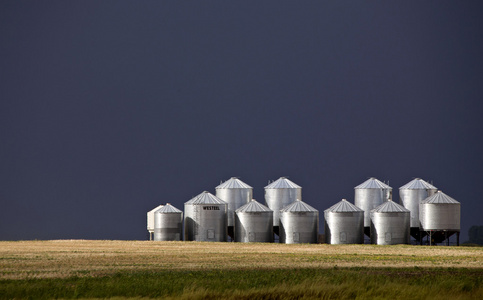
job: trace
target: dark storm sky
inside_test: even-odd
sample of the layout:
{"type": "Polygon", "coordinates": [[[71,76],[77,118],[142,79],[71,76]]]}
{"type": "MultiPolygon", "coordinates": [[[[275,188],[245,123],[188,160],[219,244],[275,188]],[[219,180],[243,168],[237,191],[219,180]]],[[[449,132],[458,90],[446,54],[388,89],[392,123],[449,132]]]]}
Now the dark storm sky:
{"type": "Polygon", "coordinates": [[[182,210],[184,202],[205,190],[212,192],[221,181],[236,175],[254,187],[254,197],[263,203],[263,186],[284,175],[303,187],[303,201],[322,211],[345,197],[353,203],[354,187],[372,176],[389,182],[394,190],[394,199],[398,199],[397,189],[417,176],[429,181],[462,204],[462,242],[471,225],[483,225],[483,206],[481,186],[483,180],[483,8],[481,1],[179,1],[0,1],[0,240],[81,238],[88,239],[146,239],[146,211],[168,201],[182,210]]]}

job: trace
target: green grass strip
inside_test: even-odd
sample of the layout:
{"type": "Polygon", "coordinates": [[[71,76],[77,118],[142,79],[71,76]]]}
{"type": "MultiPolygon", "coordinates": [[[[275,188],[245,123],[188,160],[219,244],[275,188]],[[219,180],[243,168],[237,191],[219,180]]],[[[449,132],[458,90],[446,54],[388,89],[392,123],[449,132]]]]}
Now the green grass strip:
{"type": "Polygon", "coordinates": [[[214,270],[206,271],[177,271],[122,273],[104,277],[74,277],[63,279],[46,279],[0,280],[0,295],[1,299],[104,298],[166,298],[191,299],[363,299],[483,299],[483,269],[427,268],[336,268],[329,269],[214,270]]]}

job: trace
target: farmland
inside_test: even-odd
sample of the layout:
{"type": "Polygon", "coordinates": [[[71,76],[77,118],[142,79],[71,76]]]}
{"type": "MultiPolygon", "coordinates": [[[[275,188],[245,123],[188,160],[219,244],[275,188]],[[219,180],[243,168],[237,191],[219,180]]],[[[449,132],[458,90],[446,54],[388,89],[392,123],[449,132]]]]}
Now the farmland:
{"type": "Polygon", "coordinates": [[[475,247],[435,247],[400,245],[395,246],[303,244],[299,245],[180,242],[61,240],[48,241],[30,241],[0,242],[0,298],[96,298],[117,297],[236,298],[349,298],[436,298],[450,295],[454,298],[483,298],[483,249],[475,247]]]}

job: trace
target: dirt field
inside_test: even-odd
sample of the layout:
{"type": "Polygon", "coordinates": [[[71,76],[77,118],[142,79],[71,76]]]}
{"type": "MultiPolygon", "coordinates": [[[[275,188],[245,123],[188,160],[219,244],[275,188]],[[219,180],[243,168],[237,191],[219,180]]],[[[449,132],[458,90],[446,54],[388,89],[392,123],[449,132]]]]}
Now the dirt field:
{"type": "Polygon", "coordinates": [[[53,278],[65,278],[71,276],[99,276],[113,274],[119,271],[199,270],[222,269],[247,269],[304,268],[360,267],[426,267],[483,268],[483,248],[461,247],[435,247],[402,245],[392,246],[360,245],[331,245],[321,244],[307,245],[224,243],[129,241],[65,240],[54,240],[52,241],[34,241],[0,242],[0,279],[53,278]]]}

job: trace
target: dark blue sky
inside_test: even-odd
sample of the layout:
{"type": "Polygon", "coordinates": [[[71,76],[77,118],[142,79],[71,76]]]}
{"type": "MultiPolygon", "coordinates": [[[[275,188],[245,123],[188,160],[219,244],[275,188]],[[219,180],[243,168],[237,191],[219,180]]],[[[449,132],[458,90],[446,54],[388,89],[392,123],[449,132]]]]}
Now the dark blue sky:
{"type": "Polygon", "coordinates": [[[245,1],[241,3],[221,1],[0,1],[0,218],[0,240],[78,238],[93,239],[146,239],[146,211],[168,201],[183,210],[183,203],[205,190],[213,192],[216,185],[232,176],[237,176],[254,187],[254,197],[262,202],[267,181],[286,176],[303,187],[303,200],[321,211],[344,198],[353,202],[355,186],[372,176],[390,183],[398,200],[397,189],[417,176],[429,181],[462,204],[462,242],[471,225],[483,225],[483,204],[480,186],[483,180],[483,4],[479,1],[372,1],[368,3],[349,1],[245,1]]]}

